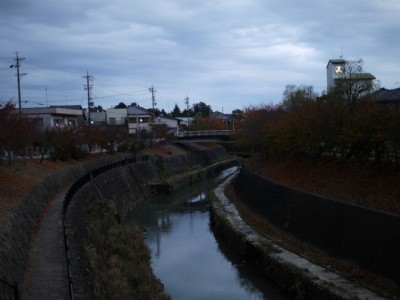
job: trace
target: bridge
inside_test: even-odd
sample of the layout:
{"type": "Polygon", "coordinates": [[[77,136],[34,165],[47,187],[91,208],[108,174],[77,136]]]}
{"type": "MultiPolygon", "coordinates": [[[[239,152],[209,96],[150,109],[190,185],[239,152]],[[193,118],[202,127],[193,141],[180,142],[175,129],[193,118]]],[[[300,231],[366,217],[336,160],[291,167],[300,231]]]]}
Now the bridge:
{"type": "Polygon", "coordinates": [[[233,130],[202,130],[198,131],[182,131],[175,133],[175,137],[180,140],[186,139],[195,140],[213,139],[211,140],[229,140],[230,138],[233,134],[233,130]]]}
{"type": "Polygon", "coordinates": [[[249,157],[252,153],[245,152],[235,146],[233,140],[234,130],[203,130],[201,131],[187,131],[177,132],[175,135],[175,142],[182,145],[186,147],[191,147],[191,143],[215,143],[219,144],[225,148],[228,153],[233,154],[244,157],[249,157]]]}

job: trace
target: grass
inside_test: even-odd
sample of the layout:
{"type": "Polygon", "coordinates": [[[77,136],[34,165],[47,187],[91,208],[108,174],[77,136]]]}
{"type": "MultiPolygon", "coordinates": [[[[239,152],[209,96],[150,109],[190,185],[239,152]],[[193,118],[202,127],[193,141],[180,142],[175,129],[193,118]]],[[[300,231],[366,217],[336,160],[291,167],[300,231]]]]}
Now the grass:
{"type": "Polygon", "coordinates": [[[126,227],[119,224],[107,202],[99,202],[90,204],[87,210],[87,216],[85,220],[87,231],[87,235],[83,242],[85,251],[85,256],[88,263],[88,268],[92,270],[93,280],[93,286],[98,287],[94,295],[90,295],[102,299],[149,299],[166,300],[171,298],[163,291],[163,287],[161,283],[154,275],[151,268],[150,263],[151,256],[150,251],[145,244],[142,232],[138,228],[130,227],[126,227]]]}
{"type": "Polygon", "coordinates": [[[18,204],[23,195],[29,191],[33,187],[52,174],[69,167],[91,159],[97,159],[108,154],[101,154],[99,155],[93,155],[89,158],[78,161],[72,160],[65,162],[59,161],[55,162],[48,160],[44,160],[41,164],[39,159],[13,160],[10,167],[7,162],[0,163],[0,231],[7,221],[12,211],[18,204]]]}

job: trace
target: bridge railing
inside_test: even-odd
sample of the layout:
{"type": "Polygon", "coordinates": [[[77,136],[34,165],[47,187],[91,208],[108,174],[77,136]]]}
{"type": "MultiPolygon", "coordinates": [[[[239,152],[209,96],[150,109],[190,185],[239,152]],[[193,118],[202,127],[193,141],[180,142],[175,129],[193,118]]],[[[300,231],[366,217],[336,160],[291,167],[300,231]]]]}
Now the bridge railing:
{"type": "Polygon", "coordinates": [[[181,131],[176,133],[176,136],[179,137],[192,137],[211,136],[229,136],[233,134],[233,130],[202,130],[198,131],[181,131]]]}

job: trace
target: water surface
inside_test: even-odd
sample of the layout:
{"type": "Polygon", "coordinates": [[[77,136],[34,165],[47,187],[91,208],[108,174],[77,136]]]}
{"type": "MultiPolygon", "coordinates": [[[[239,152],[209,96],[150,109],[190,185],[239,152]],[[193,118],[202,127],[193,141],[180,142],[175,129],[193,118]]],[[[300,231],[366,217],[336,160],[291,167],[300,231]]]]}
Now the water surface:
{"type": "Polygon", "coordinates": [[[222,172],[217,178],[207,180],[183,189],[171,195],[158,197],[149,201],[145,201],[139,205],[129,220],[144,228],[146,232],[146,243],[151,250],[152,258],[152,267],[156,276],[163,282],[166,292],[170,294],[173,299],[230,299],[290,299],[280,294],[278,289],[264,277],[244,263],[236,253],[229,249],[223,242],[218,240],[211,229],[208,202],[206,195],[214,187],[217,180],[234,171],[235,167],[222,172]]]}

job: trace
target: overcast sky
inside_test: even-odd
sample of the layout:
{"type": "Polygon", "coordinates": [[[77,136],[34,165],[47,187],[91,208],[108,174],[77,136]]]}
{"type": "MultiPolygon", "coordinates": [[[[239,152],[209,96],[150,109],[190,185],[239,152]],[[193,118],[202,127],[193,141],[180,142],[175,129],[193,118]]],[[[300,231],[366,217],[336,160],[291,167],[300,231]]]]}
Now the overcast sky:
{"type": "Polygon", "coordinates": [[[215,110],[228,112],[250,106],[280,102],[286,85],[312,85],[319,94],[326,89],[326,67],[328,60],[343,57],[347,59],[363,58],[364,70],[373,74],[386,89],[400,87],[400,1],[396,0],[217,0],[57,0],[0,0],[0,101],[18,100],[16,69],[11,67],[17,52],[26,59],[21,62],[20,73],[29,73],[21,79],[22,100],[27,102],[24,106],[77,104],[87,107],[87,93],[84,89],[86,71],[93,76],[93,102],[108,109],[122,102],[128,104],[135,102],[147,109],[152,106],[149,88],[155,85],[157,108],[171,111],[176,102],[181,109],[185,108],[184,98],[188,95],[190,104],[204,102],[215,110]]]}

